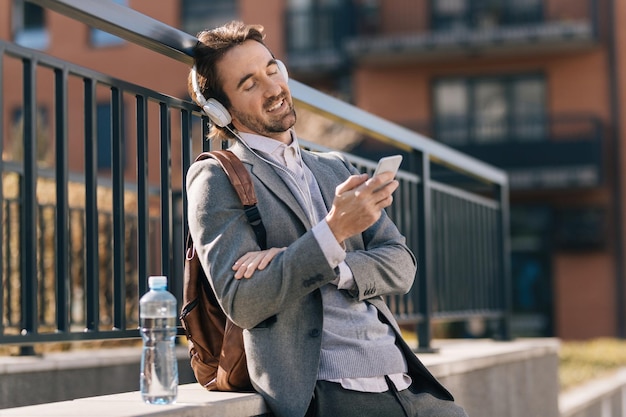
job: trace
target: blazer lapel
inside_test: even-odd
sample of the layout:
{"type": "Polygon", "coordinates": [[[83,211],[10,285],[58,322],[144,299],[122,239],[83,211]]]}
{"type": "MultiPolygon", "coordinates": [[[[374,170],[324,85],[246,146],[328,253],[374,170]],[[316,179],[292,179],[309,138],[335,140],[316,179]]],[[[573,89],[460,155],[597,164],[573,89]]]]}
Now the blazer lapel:
{"type": "Polygon", "coordinates": [[[335,196],[335,190],[337,183],[337,172],[334,171],[328,163],[326,163],[314,153],[310,152],[302,152],[302,157],[304,162],[309,168],[315,177],[317,182],[327,210],[330,210],[335,196]]]}
{"type": "Polygon", "coordinates": [[[284,202],[308,230],[313,226],[309,220],[305,212],[281,177],[277,174],[272,166],[263,160],[257,155],[249,150],[238,141],[229,149],[244,163],[251,166],[251,174],[264,184],[268,191],[274,194],[280,200],[284,202]]]}

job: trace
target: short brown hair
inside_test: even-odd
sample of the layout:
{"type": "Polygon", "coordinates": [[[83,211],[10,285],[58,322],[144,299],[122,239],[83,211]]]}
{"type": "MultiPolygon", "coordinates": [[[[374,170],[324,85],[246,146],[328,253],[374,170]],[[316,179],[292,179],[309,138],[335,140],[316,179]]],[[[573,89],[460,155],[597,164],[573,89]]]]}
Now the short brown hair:
{"type": "MultiPolygon", "coordinates": [[[[197,74],[197,81],[199,90],[206,99],[213,98],[217,100],[226,108],[230,108],[230,102],[223,90],[222,83],[217,74],[216,66],[225,53],[233,47],[239,45],[248,40],[254,40],[266,46],[264,40],[263,25],[247,25],[239,21],[232,21],[224,25],[213,29],[200,31],[197,35],[198,41],[193,50],[197,74]]],[[[225,135],[231,137],[226,129],[213,125],[208,137],[225,135]]],[[[190,72],[188,79],[188,91],[193,100],[198,104],[192,85],[190,72]]]]}

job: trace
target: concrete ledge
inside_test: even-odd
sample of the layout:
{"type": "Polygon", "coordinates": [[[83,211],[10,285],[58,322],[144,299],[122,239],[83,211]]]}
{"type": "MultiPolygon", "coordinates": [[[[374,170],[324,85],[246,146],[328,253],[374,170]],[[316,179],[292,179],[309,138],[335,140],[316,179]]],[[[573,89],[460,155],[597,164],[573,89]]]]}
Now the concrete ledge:
{"type": "Polygon", "coordinates": [[[150,405],[142,402],[139,392],[134,392],[80,399],[69,401],[0,410],[0,416],[5,417],[128,417],[148,416],[171,417],[197,417],[216,416],[223,417],[246,416],[258,416],[268,413],[265,404],[260,395],[253,394],[209,392],[196,383],[179,386],[178,402],[171,405],[150,405]]]}
{"type": "Polygon", "coordinates": [[[559,405],[561,417],[582,417],[613,416],[626,416],[626,366],[618,371],[607,376],[568,390],[560,395],[559,400],[559,405]]]}
{"type": "MultiPolygon", "coordinates": [[[[26,356],[18,357],[10,356],[0,357],[0,409],[71,400],[80,398],[134,391],[139,389],[139,379],[141,347],[99,349],[52,353],[36,356],[26,356]]],[[[178,346],[177,351],[180,384],[196,382],[189,364],[188,352],[186,346],[178,346]]]]}
{"type": "Polygon", "coordinates": [[[517,339],[511,342],[501,342],[489,340],[453,340],[435,341],[432,346],[440,348],[437,354],[418,354],[420,358],[431,371],[453,394],[457,403],[465,409],[469,416],[492,417],[559,417],[558,402],[559,389],[558,372],[558,353],[560,345],[558,339],[548,338],[539,339],[517,339]]]}
{"type": "MultiPolygon", "coordinates": [[[[439,352],[419,355],[428,368],[448,387],[455,396],[458,404],[465,408],[470,416],[493,417],[526,417],[531,416],[558,417],[558,339],[524,339],[510,342],[497,342],[489,340],[450,340],[436,341],[434,345],[439,352]]],[[[262,398],[256,394],[226,393],[207,392],[197,383],[180,385],[178,401],[175,405],[159,406],[144,404],[141,400],[139,392],[132,389],[124,393],[13,408],[0,409],[0,417],[25,416],[50,417],[105,417],[167,416],[188,417],[204,416],[237,417],[259,416],[268,413],[262,398]]],[[[30,396],[38,396],[38,387],[33,386],[25,389],[30,396]]],[[[97,355],[92,353],[87,361],[98,363],[97,355]]],[[[19,366],[14,364],[4,370],[18,371],[19,366]]],[[[132,374],[133,384],[138,385],[138,374],[132,374]]],[[[21,364],[23,371],[37,367],[21,364]]],[[[101,373],[102,377],[111,377],[106,373],[101,373]]],[[[136,353],[129,352],[137,361],[136,353]]],[[[82,382],[75,379],[74,384],[78,385],[82,382]]],[[[113,353],[109,349],[108,355],[113,358],[113,353]]],[[[6,381],[0,386],[5,387],[6,381]]]]}

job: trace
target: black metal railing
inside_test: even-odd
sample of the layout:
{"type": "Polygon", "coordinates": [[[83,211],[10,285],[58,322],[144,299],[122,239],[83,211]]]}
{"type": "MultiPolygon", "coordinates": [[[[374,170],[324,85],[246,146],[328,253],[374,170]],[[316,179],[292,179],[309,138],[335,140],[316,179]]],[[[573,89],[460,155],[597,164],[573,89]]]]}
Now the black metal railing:
{"type": "MultiPolygon", "coordinates": [[[[12,299],[4,293],[9,285],[3,285],[0,294],[3,315],[19,316],[20,326],[7,325],[0,340],[5,343],[29,343],[66,340],[120,338],[138,336],[136,318],[126,314],[138,301],[138,295],[146,291],[146,277],[154,273],[178,277],[182,253],[171,249],[175,246],[182,247],[182,221],[178,204],[182,184],[173,184],[171,169],[172,141],[182,146],[183,157],[189,162],[192,154],[190,137],[195,126],[197,138],[202,136],[198,109],[190,102],[168,96],[5,42],[0,42],[1,74],[22,74],[12,80],[21,86],[19,97],[6,97],[1,109],[4,115],[7,100],[22,109],[23,119],[17,125],[21,130],[6,129],[16,135],[7,142],[22,142],[21,152],[6,152],[12,163],[2,162],[3,184],[12,175],[18,175],[15,195],[16,205],[6,211],[20,223],[12,241],[7,241],[8,226],[3,222],[3,243],[16,259],[12,266],[19,265],[18,282],[12,286],[12,299]],[[42,145],[41,126],[34,117],[39,106],[51,106],[54,117],[46,130],[52,130],[53,161],[39,161],[37,149],[42,145]],[[79,268],[82,282],[84,323],[79,333],[70,313],[72,288],[71,277],[74,268],[79,268]],[[98,123],[109,124],[111,135],[108,144],[112,165],[108,176],[98,171],[98,123]],[[53,322],[50,316],[41,321],[41,303],[48,305],[50,298],[40,299],[44,273],[54,273],[54,332],[41,332],[53,322]],[[71,145],[82,148],[84,171],[71,173],[68,149],[70,135],[81,137],[71,145]],[[126,153],[132,146],[136,157],[135,183],[130,186],[126,180],[126,153]],[[80,223],[81,254],[79,258],[71,258],[72,228],[80,223]],[[109,120],[97,120],[96,107],[105,102],[111,109],[109,120]],[[41,232],[53,229],[54,240],[41,247],[41,232]],[[54,216],[46,215],[46,206],[39,203],[43,199],[54,201],[54,216]],[[16,289],[19,289],[19,311],[7,309],[8,302],[15,302],[16,289]],[[158,169],[158,184],[149,183],[149,169],[158,169]],[[128,298],[128,282],[134,282],[137,287],[133,301],[128,298]],[[49,256],[54,261],[43,271],[37,261],[49,256]],[[79,111],[79,125],[68,123],[69,113],[79,111]],[[122,129],[124,118],[132,118],[134,130],[122,129]],[[45,91],[53,90],[53,97],[35,97],[38,89],[45,91]],[[42,178],[53,178],[53,187],[42,187],[42,178]],[[157,147],[159,151],[157,159],[149,155],[148,147],[157,147]],[[111,292],[107,300],[102,299],[103,287],[111,292]],[[74,219],[76,207],[80,207],[81,221],[74,219]],[[135,264],[131,267],[127,258],[132,252],[135,264]],[[44,84],[43,79],[53,84],[53,88],[44,84]],[[105,215],[110,221],[102,223],[105,215]],[[162,219],[155,224],[155,217],[162,219]]],[[[2,189],[2,201],[10,201],[6,183],[2,189]]],[[[172,280],[173,290],[180,293],[181,280],[172,280]]],[[[3,274],[2,280],[16,279],[3,274]]]]}
{"type": "MultiPolygon", "coordinates": [[[[88,278],[86,271],[86,208],[77,206],[68,208],[67,250],[61,252],[54,247],[59,234],[55,220],[57,213],[57,204],[38,202],[35,211],[37,215],[36,226],[36,256],[29,257],[28,261],[35,264],[37,272],[36,321],[39,334],[57,331],[65,321],[69,331],[81,331],[88,329],[86,313],[88,278]],[[57,289],[59,285],[56,272],[59,256],[67,256],[68,267],[65,285],[67,292],[66,305],[59,304],[57,289]]],[[[98,299],[98,331],[104,326],[112,329],[115,317],[124,316],[128,328],[138,327],[138,310],[139,280],[137,249],[138,227],[138,216],[131,213],[124,214],[124,228],[125,240],[132,243],[123,248],[124,267],[126,276],[122,293],[123,301],[116,300],[114,292],[113,266],[116,254],[113,246],[114,214],[110,210],[100,209],[97,218],[97,228],[99,233],[98,254],[98,285],[96,290],[98,299]],[[123,313],[112,311],[115,304],[125,309],[123,313]]],[[[22,227],[20,217],[22,202],[19,195],[5,196],[2,202],[3,236],[3,260],[1,274],[4,278],[3,289],[6,302],[3,311],[3,326],[10,334],[22,329],[24,314],[19,294],[23,283],[20,266],[22,255],[19,251],[10,249],[19,246],[22,227]]],[[[21,181],[23,177],[19,170],[12,170],[14,164],[6,164],[4,174],[4,181],[8,183],[21,181]]],[[[40,176],[37,188],[51,188],[53,179],[48,176],[40,176]]],[[[150,230],[157,230],[159,218],[153,217],[148,220],[150,230]]],[[[111,194],[110,187],[101,187],[101,195],[111,194]]],[[[72,188],[79,187],[84,192],[84,183],[72,182],[72,188]]],[[[159,265],[153,265],[148,269],[157,270],[159,265]]]]}
{"type": "MultiPolygon", "coordinates": [[[[186,208],[184,174],[198,149],[191,146],[195,141],[207,150],[211,144],[204,140],[206,123],[197,106],[188,101],[172,97],[5,42],[0,42],[0,79],[17,66],[23,81],[18,99],[25,118],[19,134],[6,142],[22,141],[23,156],[12,158],[19,167],[19,186],[15,191],[18,206],[6,210],[2,225],[18,216],[19,231],[12,231],[7,239],[7,225],[0,228],[0,253],[11,253],[2,259],[0,298],[0,344],[30,344],[44,342],[138,337],[136,310],[139,295],[146,291],[146,277],[151,274],[168,274],[172,291],[180,297],[186,208]],[[37,107],[46,100],[52,103],[54,156],[52,166],[54,210],[42,203],[41,188],[42,167],[37,152],[40,126],[36,122],[37,107]],[[104,100],[111,106],[111,172],[105,178],[97,169],[96,105],[104,100]],[[77,220],[74,211],[74,170],[68,158],[69,137],[77,132],[84,155],[84,170],[77,174],[82,188],[77,197],[82,210],[77,220]],[[130,147],[135,148],[135,180],[130,188],[123,154],[130,147]],[[79,257],[72,258],[74,222],[85,228],[79,239],[83,244],[79,257]],[[54,86],[48,97],[34,92],[46,90],[40,72],[51,74],[48,80],[54,86]],[[84,318],[75,323],[71,312],[74,308],[84,312],[84,318]],[[76,279],[83,298],[70,297],[76,279]],[[150,183],[148,170],[158,169],[156,180],[150,183]],[[68,123],[70,109],[82,116],[68,123]],[[147,150],[155,147],[159,150],[155,160],[147,150]],[[102,197],[102,188],[109,190],[109,200],[102,197]],[[46,251],[54,240],[52,256],[46,251]],[[41,299],[50,290],[54,297],[41,299]],[[170,167],[181,168],[175,176],[170,167]],[[7,287],[9,276],[16,284],[7,287]],[[180,161],[173,162],[174,155],[180,155],[180,161]]],[[[390,213],[421,263],[413,289],[405,296],[388,299],[400,321],[417,329],[420,349],[429,349],[434,321],[478,317],[499,322],[501,336],[507,338],[510,308],[508,177],[502,171],[402,127],[368,113],[290,79],[290,86],[299,111],[310,112],[358,134],[390,143],[406,156],[390,213]],[[431,172],[444,168],[467,180],[453,183],[437,180],[431,172]],[[478,182],[482,187],[464,187],[468,182],[478,182]]],[[[190,65],[190,48],[197,39],[129,9],[104,0],[34,0],[32,1],[163,54],[163,59],[176,59],[190,65]]],[[[376,162],[350,156],[350,160],[362,170],[372,172],[376,162]]],[[[0,115],[6,114],[7,102],[16,98],[0,92],[0,115]]],[[[10,190],[3,180],[0,199],[9,201],[10,190]]],[[[0,166],[4,178],[9,174],[4,159],[0,166]]],[[[306,142],[308,148],[323,149],[317,144],[306,142]]]]}

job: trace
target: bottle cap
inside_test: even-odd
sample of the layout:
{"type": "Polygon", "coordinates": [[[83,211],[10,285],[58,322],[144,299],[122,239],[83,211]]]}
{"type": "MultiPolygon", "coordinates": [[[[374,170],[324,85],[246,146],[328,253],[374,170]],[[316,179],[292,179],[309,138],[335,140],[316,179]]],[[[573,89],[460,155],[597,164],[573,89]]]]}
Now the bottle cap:
{"type": "Polygon", "coordinates": [[[167,277],[165,276],[150,276],[148,279],[148,284],[149,288],[155,288],[166,287],[167,285],[167,277]]]}

